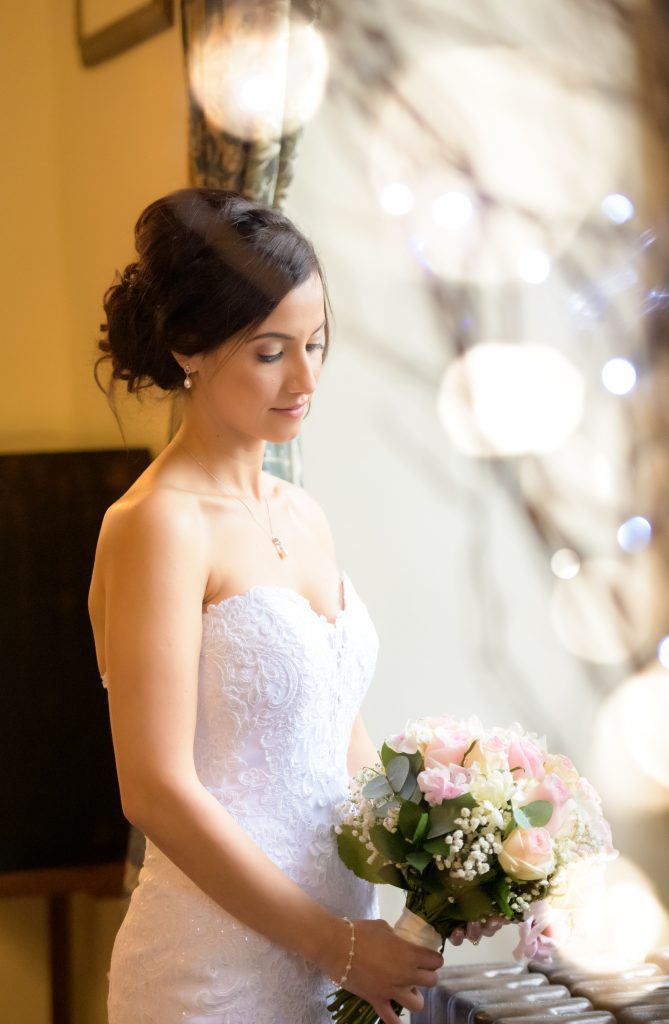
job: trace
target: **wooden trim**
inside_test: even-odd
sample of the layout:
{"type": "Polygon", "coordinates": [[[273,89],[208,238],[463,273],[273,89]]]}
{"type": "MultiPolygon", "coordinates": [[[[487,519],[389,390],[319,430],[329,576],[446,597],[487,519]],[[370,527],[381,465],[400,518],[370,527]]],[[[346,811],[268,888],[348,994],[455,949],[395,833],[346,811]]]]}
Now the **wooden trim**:
{"type": "Polygon", "coordinates": [[[171,26],[174,22],[174,0],[148,0],[134,11],[112,23],[106,27],[86,36],[83,31],[83,4],[86,0],[76,0],[76,24],[77,38],[84,67],[92,67],[119,54],[171,26]]]}
{"type": "Polygon", "coordinates": [[[123,895],[124,862],[71,867],[0,873],[0,897],[45,896],[75,892],[83,892],[93,896],[110,897],[123,895]]]}

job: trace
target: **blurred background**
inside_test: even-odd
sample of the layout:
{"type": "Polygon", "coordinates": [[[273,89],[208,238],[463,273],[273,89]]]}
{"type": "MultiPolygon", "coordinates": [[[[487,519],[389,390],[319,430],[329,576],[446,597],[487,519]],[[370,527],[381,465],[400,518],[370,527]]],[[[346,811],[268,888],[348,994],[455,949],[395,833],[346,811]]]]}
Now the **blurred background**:
{"type": "MultiPolygon", "coordinates": [[[[669,13],[663,0],[477,0],[276,2],[137,3],[132,0],[25,0],[0,10],[3,123],[3,350],[0,411],[0,449],[4,454],[123,448],[118,426],[92,375],[103,291],[132,256],[132,226],[147,202],[188,182],[231,183],[282,207],[314,242],[325,266],[335,320],[334,343],[292,466],[330,516],[341,562],[370,610],[380,637],[379,667],[363,713],[376,743],[419,714],[477,715],[488,725],[520,722],[574,761],[600,790],[621,856],[609,873],[608,894],[588,937],[593,949],[636,957],[667,941],[669,798],[669,13]]],[[[0,1019],[42,1024],[50,1020],[50,917],[44,895],[0,898],[0,1019]]],[[[121,896],[71,895],[71,1021],[103,1024],[109,951],[125,905],[121,896]]],[[[179,414],[170,398],[118,402],[127,445],[158,453],[179,414]]],[[[450,961],[506,957],[516,941],[504,932],[486,944],[447,953],[450,961]]],[[[382,906],[391,921],[398,910],[392,893],[382,906]]]]}

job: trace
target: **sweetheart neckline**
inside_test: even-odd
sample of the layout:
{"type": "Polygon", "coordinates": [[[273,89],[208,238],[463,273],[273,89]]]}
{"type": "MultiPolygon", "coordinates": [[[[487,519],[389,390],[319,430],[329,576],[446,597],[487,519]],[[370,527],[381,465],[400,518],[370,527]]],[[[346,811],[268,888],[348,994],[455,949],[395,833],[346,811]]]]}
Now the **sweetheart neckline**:
{"type": "Polygon", "coordinates": [[[231,595],[216,602],[209,603],[203,613],[203,619],[207,619],[209,615],[228,603],[238,600],[246,599],[256,592],[261,591],[271,591],[282,592],[299,600],[313,616],[331,628],[336,628],[342,618],[349,610],[349,586],[350,582],[346,573],[342,571],[340,577],[343,605],[332,620],[325,615],[318,612],[313,606],[308,598],[296,589],[285,585],[271,584],[255,584],[240,593],[231,595]]]}

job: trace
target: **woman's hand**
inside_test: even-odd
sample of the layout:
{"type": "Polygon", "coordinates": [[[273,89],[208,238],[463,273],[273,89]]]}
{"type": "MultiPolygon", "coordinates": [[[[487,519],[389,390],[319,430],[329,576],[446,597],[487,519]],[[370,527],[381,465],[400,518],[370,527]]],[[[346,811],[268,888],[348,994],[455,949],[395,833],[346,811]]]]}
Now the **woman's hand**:
{"type": "MultiPolygon", "coordinates": [[[[391,999],[413,1012],[420,1012],[424,1003],[423,997],[416,987],[433,987],[437,982],[437,971],[443,964],[443,957],[436,951],[413,944],[399,937],[385,920],[355,920],[355,952],[345,989],[369,1002],[384,1024],[402,1024],[391,1005],[391,999]]],[[[340,977],[345,967],[350,947],[350,928],[342,919],[342,939],[337,938],[336,951],[328,968],[334,978],[340,977]]]]}

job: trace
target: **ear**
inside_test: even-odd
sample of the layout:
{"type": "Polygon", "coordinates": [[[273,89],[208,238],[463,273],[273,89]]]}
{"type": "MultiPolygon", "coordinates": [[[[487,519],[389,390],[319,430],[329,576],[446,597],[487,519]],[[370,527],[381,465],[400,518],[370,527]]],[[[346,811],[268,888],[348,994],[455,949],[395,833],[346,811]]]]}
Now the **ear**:
{"type": "Polygon", "coordinates": [[[190,356],[170,349],[172,356],[179,365],[185,374],[185,368],[188,364],[191,373],[197,372],[200,368],[202,360],[202,354],[198,353],[190,356]]]}

